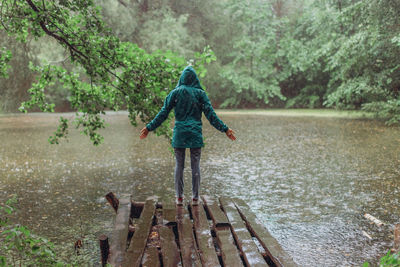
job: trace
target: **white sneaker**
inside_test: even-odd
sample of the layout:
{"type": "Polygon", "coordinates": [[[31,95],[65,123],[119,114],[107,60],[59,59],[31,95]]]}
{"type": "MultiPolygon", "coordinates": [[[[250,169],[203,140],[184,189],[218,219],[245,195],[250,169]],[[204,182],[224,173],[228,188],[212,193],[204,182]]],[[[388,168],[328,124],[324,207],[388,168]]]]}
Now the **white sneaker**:
{"type": "Polygon", "coordinates": [[[176,197],[176,205],[181,206],[183,205],[183,198],[182,197],[178,197],[177,199],[176,197]]]}
{"type": "Polygon", "coordinates": [[[199,200],[195,198],[192,199],[192,204],[193,206],[197,206],[199,204],[199,200]]]}

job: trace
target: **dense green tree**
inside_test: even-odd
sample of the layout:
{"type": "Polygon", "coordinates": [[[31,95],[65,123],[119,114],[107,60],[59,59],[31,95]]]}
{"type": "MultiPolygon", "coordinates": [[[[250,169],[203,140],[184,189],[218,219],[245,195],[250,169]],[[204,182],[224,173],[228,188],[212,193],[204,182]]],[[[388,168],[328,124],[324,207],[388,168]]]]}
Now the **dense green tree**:
{"type": "Polygon", "coordinates": [[[173,11],[167,1],[124,1],[102,0],[98,3],[102,6],[102,12],[105,20],[111,26],[113,33],[120,37],[123,41],[129,41],[137,44],[142,48],[149,52],[154,52],[158,50],[165,51],[171,51],[187,58],[193,57],[194,53],[201,51],[206,45],[201,34],[190,35],[188,27],[188,13],[184,13],[180,14],[173,11]]]}
{"type": "MultiPolygon", "coordinates": [[[[197,44],[201,44],[200,48],[205,45],[209,45],[216,55],[217,60],[207,66],[208,72],[212,74],[207,76],[201,80],[206,86],[213,103],[218,105],[225,101],[227,96],[231,93],[230,87],[226,85],[227,81],[220,75],[224,65],[232,61],[232,50],[233,46],[232,37],[239,33],[235,32],[236,26],[236,21],[230,19],[228,0],[213,1],[213,0],[194,1],[182,0],[172,0],[168,2],[171,8],[178,16],[185,15],[187,19],[186,27],[189,35],[197,44]]],[[[191,47],[196,51],[198,51],[198,47],[191,47]]]]}
{"type": "Polygon", "coordinates": [[[339,44],[336,39],[339,28],[337,21],[337,12],[331,6],[319,3],[308,3],[302,12],[302,16],[296,16],[292,20],[288,19],[283,22],[286,30],[282,35],[280,43],[279,59],[283,75],[281,82],[282,93],[288,98],[286,105],[288,107],[322,107],[327,88],[330,78],[330,74],[326,71],[327,61],[339,44]]]}
{"type": "Polygon", "coordinates": [[[400,103],[399,99],[400,75],[400,64],[399,60],[400,50],[398,39],[400,35],[400,19],[398,15],[400,11],[400,3],[396,1],[360,1],[344,8],[341,13],[341,19],[343,27],[343,31],[340,39],[341,45],[334,55],[330,58],[328,67],[332,75],[330,86],[332,93],[328,95],[326,105],[349,108],[362,107],[368,110],[375,111],[382,116],[390,118],[393,123],[399,121],[400,103]]]}
{"type": "Polygon", "coordinates": [[[267,104],[271,98],[277,97],[283,101],[284,97],[280,92],[279,81],[279,67],[276,63],[277,42],[276,38],[277,32],[270,11],[270,6],[269,2],[256,0],[248,1],[233,0],[228,2],[229,12],[231,18],[231,22],[236,22],[236,34],[232,39],[233,47],[230,55],[232,59],[230,62],[224,65],[221,75],[227,81],[226,87],[230,89],[228,92],[229,97],[223,102],[222,106],[240,106],[252,104],[267,104]]]}
{"type": "Polygon", "coordinates": [[[0,79],[0,111],[17,111],[19,106],[17,99],[27,99],[27,91],[30,87],[31,83],[33,80],[33,76],[29,69],[28,65],[29,61],[33,60],[30,55],[31,46],[29,44],[17,45],[18,41],[14,38],[7,35],[4,31],[0,31],[0,47],[3,47],[0,51],[0,76],[3,76],[3,79],[0,79]]]}
{"type": "Polygon", "coordinates": [[[397,104],[399,81],[398,55],[400,51],[396,39],[399,33],[399,18],[394,14],[400,10],[397,1],[342,1],[312,1],[304,7],[302,16],[298,17],[293,21],[288,21],[285,26],[286,32],[281,41],[281,48],[279,52],[282,57],[283,72],[288,73],[288,78],[281,81],[282,93],[288,97],[287,106],[308,107],[322,106],[352,109],[362,108],[377,112],[382,116],[395,118],[392,122],[396,121],[395,115],[399,110],[397,104]]]}

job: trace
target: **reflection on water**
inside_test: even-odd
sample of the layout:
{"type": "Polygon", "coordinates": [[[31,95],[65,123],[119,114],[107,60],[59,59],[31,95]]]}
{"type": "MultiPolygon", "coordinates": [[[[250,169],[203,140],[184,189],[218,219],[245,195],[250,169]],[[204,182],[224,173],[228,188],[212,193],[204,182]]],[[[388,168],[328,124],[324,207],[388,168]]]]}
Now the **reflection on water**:
{"type": "MultiPolygon", "coordinates": [[[[374,262],[391,246],[392,223],[399,222],[399,195],[400,130],[372,121],[340,119],[297,117],[273,117],[261,115],[231,115],[221,116],[224,121],[237,132],[238,141],[232,142],[205,122],[204,129],[207,144],[202,154],[202,193],[219,196],[234,196],[244,199],[271,232],[300,266],[343,266],[360,265],[366,260],[374,262]],[[372,225],[363,217],[363,213],[370,213],[389,224],[380,228],[372,225]],[[372,241],[363,235],[362,230],[372,236],[372,241]]],[[[130,193],[137,199],[143,199],[149,195],[174,196],[173,175],[174,161],[167,140],[150,134],[148,139],[140,141],[138,137],[140,127],[135,128],[130,125],[126,114],[114,114],[106,116],[110,126],[104,131],[105,143],[98,147],[91,146],[89,139],[73,129],[68,142],[58,145],[49,145],[47,139],[56,128],[58,117],[53,115],[33,114],[25,116],[0,116],[0,202],[4,202],[9,196],[16,193],[20,201],[17,221],[58,242],[68,242],[76,237],[68,229],[74,229],[78,232],[108,232],[114,216],[112,209],[104,202],[104,196],[107,192],[130,193]],[[93,225],[99,226],[95,231],[93,225]]],[[[190,184],[190,169],[185,168],[186,185],[190,184]]],[[[186,196],[190,197],[190,185],[185,190],[186,196]]]]}

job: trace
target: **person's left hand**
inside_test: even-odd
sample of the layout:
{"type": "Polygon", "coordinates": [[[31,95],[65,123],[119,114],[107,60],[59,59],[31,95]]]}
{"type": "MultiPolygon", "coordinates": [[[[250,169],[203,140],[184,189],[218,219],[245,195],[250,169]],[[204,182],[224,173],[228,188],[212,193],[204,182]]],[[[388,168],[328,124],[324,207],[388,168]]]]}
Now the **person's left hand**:
{"type": "Polygon", "coordinates": [[[234,141],[236,140],[235,133],[232,129],[229,128],[226,132],[227,137],[233,141],[234,141]]]}
{"type": "Polygon", "coordinates": [[[148,127],[144,127],[140,132],[140,139],[142,139],[146,138],[149,132],[150,131],[146,128],[148,127]]]}

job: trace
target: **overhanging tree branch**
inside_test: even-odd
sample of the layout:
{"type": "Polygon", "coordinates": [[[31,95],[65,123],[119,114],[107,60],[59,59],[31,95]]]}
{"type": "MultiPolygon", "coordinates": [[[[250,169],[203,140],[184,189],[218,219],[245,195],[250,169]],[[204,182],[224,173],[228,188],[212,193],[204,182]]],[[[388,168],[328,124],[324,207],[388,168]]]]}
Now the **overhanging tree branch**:
{"type": "MultiPolygon", "coordinates": [[[[13,6],[9,8],[5,7],[1,10],[4,24],[8,27],[7,32],[16,36],[19,40],[24,41],[29,34],[35,37],[49,36],[66,50],[75,66],[82,67],[87,75],[81,76],[58,65],[32,66],[39,75],[29,91],[30,100],[22,103],[20,110],[25,112],[32,107],[38,107],[45,112],[54,112],[54,104],[48,101],[52,98],[47,88],[61,85],[68,91],[71,107],[79,112],[77,120],[84,133],[88,135],[94,144],[100,144],[102,137],[96,132],[105,125],[99,116],[107,110],[118,110],[122,107],[128,110],[131,124],[136,125],[137,115],[143,121],[147,121],[155,115],[167,93],[174,85],[179,76],[180,72],[186,65],[186,60],[171,52],[150,54],[131,42],[121,42],[118,37],[112,35],[111,31],[102,20],[99,10],[95,7],[92,1],[69,1],[64,5],[62,1],[48,0],[33,0],[17,1],[9,0],[5,3],[13,6]]],[[[67,129],[68,120],[61,120],[60,129],[50,141],[55,143],[68,133],[62,129],[67,129]]],[[[170,130],[167,123],[164,127],[160,128],[158,133],[170,137],[170,130]]],[[[210,57],[210,51],[205,51],[201,56],[210,57]]],[[[198,63],[204,64],[205,60],[198,63]]]]}
{"type": "Polygon", "coordinates": [[[128,6],[123,0],[118,0],[119,3],[125,7],[129,7],[128,6]]]}
{"type": "MultiPolygon", "coordinates": [[[[48,35],[54,38],[60,42],[66,45],[69,49],[72,57],[73,57],[75,53],[87,60],[91,60],[90,59],[64,38],[60,36],[49,30],[46,26],[45,22],[42,20],[40,20],[39,23],[44,32],[48,35]]],[[[124,84],[129,86],[129,83],[127,82],[112,71],[108,68],[104,66],[104,69],[111,75],[122,82],[124,84]]],[[[26,1],[29,5],[35,12],[39,13],[42,11],[30,0],[26,0],[26,1]]],[[[117,89],[123,93],[125,95],[127,95],[127,92],[121,88],[119,88],[113,85],[113,87],[117,89]]],[[[59,27],[56,24],[52,23],[61,32],[65,35],[67,36],[67,34],[59,27]]],[[[109,60],[112,60],[107,56],[101,51],[98,51],[102,54],[101,55],[105,57],[109,60]]],[[[126,65],[121,63],[120,65],[124,67],[126,65]]],[[[98,20],[97,16],[95,20],[98,20]]],[[[44,2],[43,5],[44,7],[44,2]]]]}
{"type": "MultiPolygon", "coordinates": [[[[45,22],[42,20],[40,20],[39,23],[44,32],[50,36],[63,43],[69,47],[70,51],[74,51],[81,56],[86,59],[88,59],[88,57],[78,50],[66,40],[60,36],[50,31],[46,26],[45,22]]],[[[39,8],[30,0],[26,0],[26,1],[29,5],[35,12],[39,13],[41,12],[39,8]]]]}

